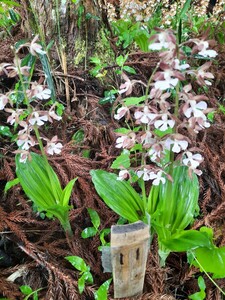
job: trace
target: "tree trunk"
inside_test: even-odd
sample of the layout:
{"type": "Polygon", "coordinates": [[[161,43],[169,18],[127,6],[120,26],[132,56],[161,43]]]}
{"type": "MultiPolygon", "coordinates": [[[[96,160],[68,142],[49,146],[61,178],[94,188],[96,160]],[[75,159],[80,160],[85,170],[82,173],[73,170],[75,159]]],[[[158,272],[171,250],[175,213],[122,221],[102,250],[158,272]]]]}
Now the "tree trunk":
{"type": "Polygon", "coordinates": [[[82,61],[86,62],[86,58],[93,55],[94,47],[99,29],[100,29],[100,17],[101,11],[98,2],[94,0],[84,0],[76,1],[76,5],[72,0],[22,0],[20,1],[24,8],[24,11],[30,11],[29,15],[25,16],[25,20],[24,25],[26,30],[31,37],[32,32],[37,32],[40,36],[41,40],[47,45],[52,40],[57,42],[58,48],[63,47],[67,56],[67,61],[71,63],[71,59],[74,63],[82,61]]]}

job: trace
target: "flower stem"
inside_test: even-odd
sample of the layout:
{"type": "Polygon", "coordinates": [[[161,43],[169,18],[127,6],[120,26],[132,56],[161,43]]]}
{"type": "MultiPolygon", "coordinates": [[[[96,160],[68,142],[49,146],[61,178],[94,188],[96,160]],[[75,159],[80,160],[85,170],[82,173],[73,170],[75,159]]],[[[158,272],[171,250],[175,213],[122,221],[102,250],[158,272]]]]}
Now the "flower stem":
{"type": "Polygon", "coordinates": [[[146,101],[147,101],[150,87],[150,85],[152,81],[152,79],[156,72],[159,66],[160,62],[159,62],[154,69],[148,81],[146,89],[146,94],[145,92],[146,97],[146,101]]]}
{"type": "Polygon", "coordinates": [[[180,86],[180,82],[179,80],[176,86],[176,90],[175,101],[175,106],[174,113],[175,117],[178,117],[179,107],[179,94],[180,86]]]}

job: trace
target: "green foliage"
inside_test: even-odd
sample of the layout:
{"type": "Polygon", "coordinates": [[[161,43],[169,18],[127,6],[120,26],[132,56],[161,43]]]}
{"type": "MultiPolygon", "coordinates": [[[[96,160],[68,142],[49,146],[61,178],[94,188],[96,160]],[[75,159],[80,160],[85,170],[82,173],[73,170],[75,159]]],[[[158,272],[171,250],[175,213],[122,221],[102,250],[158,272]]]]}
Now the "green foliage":
{"type": "Polygon", "coordinates": [[[140,196],[130,184],[129,182],[117,180],[117,176],[115,174],[111,173],[101,170],[91,170],[90,174],[91,174],[94,185],[97,192],[107,205],[119,215],[131,222],[135,222],[141,219],[145,216],[144,205],[142,200],[140,196]]]}
{"type": "Polygon", "coordinates": [[[78,280],[78,288],[80,295],[83,291],[86,283],[91,284],[93,284],[93,277],[90,271],[90,268],[81,257],[75,256],[68,256],[64,258],[67,260],[71,263],[73,267],[79,271],[80,271],[80,276],[78,280]]]}
{"type": "Polygon", "coordinates": [[[7,126],[0,126],[0,136],[1,136],[11,137],[12,139],[13,135],[9,127],[7,126]]]}
{"type": "Polygon", "coordinates": [[[145,27],[139,22],[134,22],[131,20],[123,20],[121,19],[116,21],[112,22],[112,27],[114,34],[118,37],[117,46],[121,46],[125,49],[132,45],[135,41],[139,48],[143,51],[148,51],[148,45],[149,33],[146,27],[145,27]]]}
{"type": "Polygon", "coordinates": [[[206,288],[205,282],[202,276],[199,276],[198,279],[198,285],[200,289],[200,291],[193,294],[188,297],[189,299],[196,300],[204,300],[206,296],[205,290],[206,288]]]}
{"type": "Polygon", "coordinates": [[[27,285],[22,285],[21,287],[20,285],[20,290],[25,296],[26,294],[26,297],[22,299],[24,300],[33,299],[33,300],[37,300],[39,299],[38,296],[38,292],[44,288],[40,288],[34,291],[33,291],[31,287],[27,285]]]}
{"type": "Polygon", "coordinates": [[[113,104],[116,99],[115,93],[116,94],[118,94],[118,90],[114,89],[113,90],[105,91],[104,93],[104,97],[101,99],[100,99],[98,103],[102,105],[106,104],[108,103],[113,104]]]}
{"type": "Polygon", "coordinates": [[[91,57],[90,60],[91,63],[95,65],[95,67],[90,70],[90,74],[95,77],[98,78],[100,78],[106,76],[107,72],[108,71],[103,68],[107,67],[107,64],[102,62],[102,60],[98,57],[91,57]]]}
{"type": "Polygon", "coordinates": [[[61,188],[61,185],[57,176],[53,169],[51,167],[46,159],[39,155],[34,153],[30,153],[31,157],[30,161],[28,160],[24,163],[20,162],[18,154],[16,157],[16,173],[20,183],[25,193],[29,199],[31,199],[38,209],[39,213],[45,211],[47,217],[52,218],[52,216],[56,217],[60,222],[64,230],[69,232],[71,235],[71,228],[69,222],[69,210],[72,208],[69,205],[69,201],[71,194],[73,186],[76,180],[76,178],[70,181],[64,189],[61,188]]]}
{"type": "Polygon", "coordinates": [[[83,230],[81,234],[82,238],[84,238],[84,239],[92,237],[98,234],[102,245],[101,247],[100,245],[98,249],[101,250],[102,246],[106,246],[110,244],[106,242],[105,238],[110,232],[110,228],[106,228],[101,230],[99,228],[101,223],[100,218],[97,212],[94,210],[90,208],[87,209],[93,225],[93,227],[88,227],[83,230]]]}
{"type": "Polygon", "coordinates": [[[146,96],[142,96],[140,97],[128,97],[124,99],[124,105],[126,106],[130,106],[134,105],[137,106],[142,103],[146,100],[146,96]]]}
{"type": "Polygon", "coordinates": [[[130,151],[126,149],[124,149],[120,155],[115,159],[111,166],[112,169],[120,169],[121,167],[125,168],[125,169],[130,167],[131,163],[130,165],[130,151]]]}
{"type": "Polygon", "coordinates": [[[93,227],[88,227],[83,230],[81,235],[83,239],[84,238],[87,238],[95,236],[98,232],[98,229],[100,225],[100,219],[98,213],[94,210],[90,208],[87,209],[93,225],[93,227]]]}
{"type": "Polygon", "coordinates": [[[152,216],[154,224],[158,229],[158,234],[163,237],[166,233],[167,230],[172,234],[187,227],[194,219],[199,210],[198,206],[199,186],[197,175],[193,173],[190,176],[188,173],[188,168],[185,166],[171,166],[169,172],[173,180],[166,179],[166,184],[161,184],[157,186],[152,186],[148,199],[148,211],[152,216]]]}
{"type": "Polygon", "coordinates": [[[73,139],[75,143],[78,144],[83,142],[84,140],[84,138],[85,134],[83,129],[80,129],[76,131],[72,137],[72,141],[73,139]]]}
{"type": "MultiPolygon", "coordinates": [[[[198,200],[199,188],[197,176],[193,173],[191,179],[188,175],[188,168],[184,166],[178,166],[173,169],[171,174],[173,181],[166,179],[166,183],[156,186],[152,186],[146,204],[136,191],[132,187],[129,182],[117,180],[117,175],[100,170],[91,171],[92,180],[98,193],[107,205],[118,214],[129,221],[134,222],[138,220],[142,220],[148,222],[148,216],[150,214],[152,230],[157,233],[160,242],[162,261],[163,262],[171,250],[176,251],[186,251],[198,247],[207,247],[211,246],[207,234],[195,231],[183,231],[193,220],[196,213],[198,213],[198,200]]],[[[125,150],[115,161],[112,167],[116,168],[121,165],[126,166],[129,162],[127,150],[125,150]]]]}
{"type": "MultiPolygon", "coordinates": [[[[90,70],[90,74],[95,77],[97,78],[101,78],[106,76],[108,72],[107,68],[108,70],[111,67],[106,64],[108,63],[104,63],[99,57],[91,57],[90,60],[91,63],[95,65],[95,67],[90,70]]],[[[123,70],[124,71],[131,74],[136,74],[136,73],[135,69],[129,66],[125,65],[126,62],[128,58],[128,54],[124,55],[126,56],[121,55],[117,57],[115,62],[117,66],[113,66],[113,70],[114,69],[116,68],[115,73],[118,74],[122,74],[123,70]]],[[[110,92],[114,92],[113,89],[112,91],[108,91],[110,92]]]]}
{"type": "Polygon", "coordinates": [[[110,280],[105,281],[94,294],[95,300],[106,300],[108,299],[107,295],[109,287],[111,283],[112,279],[108,279],[110,280]]]}
{"type": "Polygon", "coordinates": [[[17,178],[8,182],[7,183],[5,186],[4,191],[5,193],[14,186],[20,183],[19,179],[17,178]]]}
{"type": "Polygon", "coordinates": [[[187,12],[190,7],[191,3],[191,0],[186,0],[186,1],[181,11],[181,12],[176,14],[177,18],[178,30],[178,40],[180,44],[182,40],[182,21],[187,12]]]}
{"type": "Polygon", "coordinates": [[[18,7],[21,5],[14,1],[2,0],[0,2],[0,30],[1,28],[6,31],[9,36],[10,34],[10,32],[13,26],[15,26],[18,22],[20,18],[19,14],[18,14],[14,8],[14,7],[18,7]]]}
{"type": "Polygon", "coordinates": [[[177,233],[172,234],[171,237],[164,240],[162,238],[162,243],[171,251],[180,252],[184,252],[195,249],[199,247],[203,247],[211,249],[213,246],[211,242],[207,233],[195,230],[184,230],[177,233]]]}
{"type": "Polygon", "coordinates": [[[225,276],[225,247],[223,247],[217,248],[216,245],[213,249],[209,249],[205,247],[200,248],[196,249],[193,251],[197,260],[193,264],[201,268],[199,269],[201,270],[205,269],[204,270],[209,273],[213,273],[213,278],[224,278],[225,276]]]}

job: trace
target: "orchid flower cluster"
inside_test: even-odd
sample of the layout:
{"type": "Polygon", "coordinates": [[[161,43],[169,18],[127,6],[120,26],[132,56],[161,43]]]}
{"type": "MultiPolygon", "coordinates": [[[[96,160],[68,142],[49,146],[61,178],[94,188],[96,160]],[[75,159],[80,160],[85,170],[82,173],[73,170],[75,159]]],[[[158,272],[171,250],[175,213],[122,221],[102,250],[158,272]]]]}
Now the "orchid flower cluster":
{"type": "MultiPolygon", "coordinates": [[[[131,153],[136,154],[138,151],[142,153],[141,161],[141,165],[126,168],[121,162],[118,180],[130,179],[134,173],[145,181],[151,180],[153,185],[158,185],[166,182],[165,177],[171,179],[165,168],[172,163],[176,162],[189,168],[189,173],[193,172],[199,175],[203,174],[198,168],[204,157],[197,152],[197,148],[191,147],[191,141],[188,137],[188,133],[194,135],[211,126],[206,115],[214,109],[208,107],[206,94],[196,95],[193,90],[190,81],[194,76],[197,83],[202,87],[211,86],[211,81],[214,77],[212,73],[208,71],[212,63],[210,59],[216,57],[217,52],[209,48],[215,44],[205,37],[201,39],[194,38],[177,46],[176,38],[172,30],[169,29],[165,30],[157,28],[155,33],[150,39],[149,49],[160,51],[159,56],[160,60],[149,81],[146,94],[146,97],[130,97],[122,99],[121,104],[113,117],[117,120],[125,119],[129,129],[122,129],[117,131],[116,148],[120,148],[131,157],[131,153]],[[196,69],[192,69],[187,62],[187,57],[184,51],[185,46],[190,48],[192,57],[202,58],[208,61],[196,69]],[[169,159],[165,160],[169,154],[169,159]]],[[[120,86],[119,94],[128,96],[132,93],[132,89],[136,82],[130,79],[124,74],[125,83],[120,86]]]]}
{"type": "MultiPolygon", "coordinates": [[[[45,151],[46,153],[51,155],[60,153],[63,146],[58,140],[58,136],[55,136],[50,140],[46,138],[41,138],[39,135],[38,128],[42,126],[48,121],[52,123],[54,119],[58,121],[62,118],[55,111],[56,107],[56,103],[53,104],[48,111],[38,110],[31,105],[39,100],[47,100],[51,98],[51,90],[44,85],[37,82],[29,82],[28,88],[24,91],[20,92],[24,94],[25,103],[27,107],[25,108],[15,108],[16,101],[14,101],[16,94],[20,91],[10,91],[5,94],[0,94],[0,109],[10,114],[6,122],[14,126],[14,128],[20,127],[16,138],[16,142],[19,148],[19,149],[14,152],[20,154],[20,162],[24,162],[30,157],[29,152],[30,148],[38,144],[44,140],[46,142],[45,151]]],[[[20,61],[18,58],[14,60],[14,64],[1,64],[0,74],[10,77],[14,77],[19,76],[20,80],[22,75],[28,77],[29,73],[30,67],[26,66],[22,66],[20,61]]],[[[30,53],[34,56],[45,53],[40,44],[36,43],[38,37],[36,36],[31,43],[23,44],[20,48],[25,46],[29,48],[30,53]]],[[[23,87],[27,86],[27,82],[23,82],[23,87]]]]}

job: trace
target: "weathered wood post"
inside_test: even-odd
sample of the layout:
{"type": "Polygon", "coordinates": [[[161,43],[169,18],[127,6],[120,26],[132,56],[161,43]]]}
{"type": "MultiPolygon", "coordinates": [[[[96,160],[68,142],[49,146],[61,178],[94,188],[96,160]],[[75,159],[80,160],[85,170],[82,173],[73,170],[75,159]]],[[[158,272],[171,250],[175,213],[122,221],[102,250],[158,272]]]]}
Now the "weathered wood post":
{"type": "Polygon", "coordinates": [[[146,265],[149,247],[149,241],[150,235],[149,230],[149,226],[139,220],[138,222],[132,224],[124,225],[118,225],[112,226],[111,231],[111,260],[113,277],[114,287],[114,297],[117,298],[130,297],[138,295],[142,293],[143,289],[146,265]]]}

